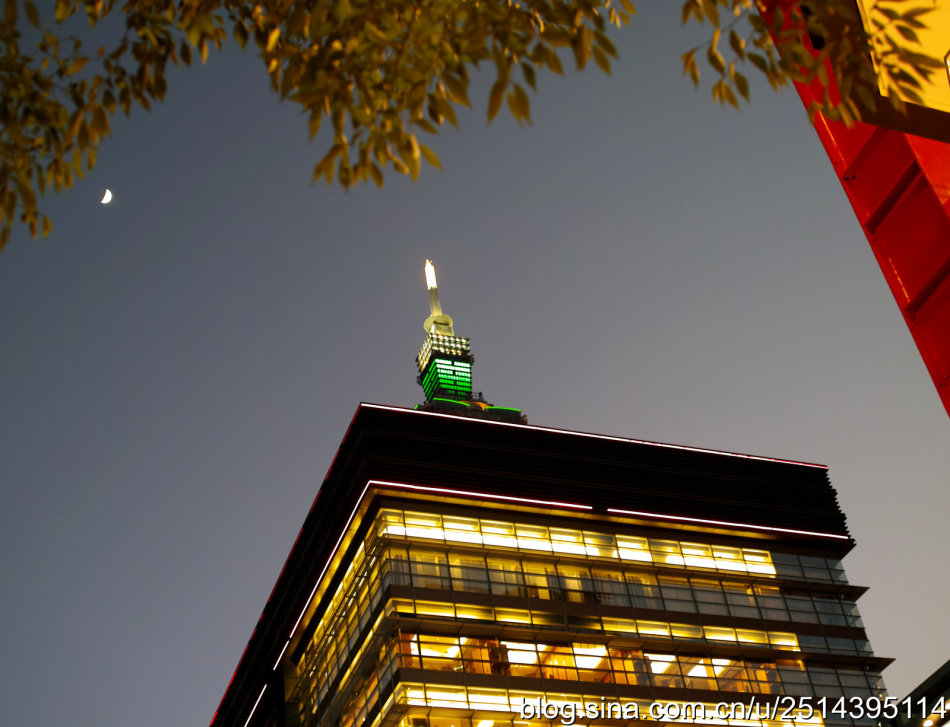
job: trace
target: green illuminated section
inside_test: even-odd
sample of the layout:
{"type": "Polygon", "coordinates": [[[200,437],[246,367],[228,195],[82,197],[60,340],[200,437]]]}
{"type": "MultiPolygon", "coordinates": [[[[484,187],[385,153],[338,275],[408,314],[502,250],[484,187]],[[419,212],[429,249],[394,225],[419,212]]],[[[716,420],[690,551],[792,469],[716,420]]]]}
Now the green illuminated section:
{"type": "Polygon", "coordinates": [[[471,362],[461,361],[433,357],[430,364],[423,377],[422,384],[427,400],[432,400],[436,393],[447,394],[466,399],[471,397],[472,391],[471,362]]]}

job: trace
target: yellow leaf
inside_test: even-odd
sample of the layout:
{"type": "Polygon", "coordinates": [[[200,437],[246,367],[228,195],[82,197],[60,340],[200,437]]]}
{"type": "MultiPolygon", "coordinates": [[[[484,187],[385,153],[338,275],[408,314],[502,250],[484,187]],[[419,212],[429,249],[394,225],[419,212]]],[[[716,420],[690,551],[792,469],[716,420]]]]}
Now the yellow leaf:
{"type": "Polygon", "coordinates": [[[737,109],[739,109],[738,101],[733,91],[728,85],[724,84],[722,90],[723,97],[726,102],[733,106],[737,109]]]}
{"type": "MultiPolygon", "coordinates": [[[[683,5],[681,15],[681,22],[685,25],[688,21],[690,17],[694,12],[694,4],[693,0],[686,0],[683,5]]],[[[700,15],[700,22],[702,19],[700,15]]]]}
{"type": "Polygon", "coordinates": [[[234,24],[233,34],[238,44],[242,49],[245,48],[248,37],[248,33],[247,29],[242,22],[239,21],[234,24]]]}
{"type": "Polygon", "coordinates": [[[68,76],[74,75],[74,74],[79,72],[84,66],[87,63],[88,59],[83,57],[75,60],[67,69],[65,73],[68,76]]]}
{"type": "Polygon", "coordinates": [[[761,72],[766,73],[768,72],[768,64],[764,56],[756,53],[749,53],[748,58],[761,72]]]}
{"type": "Polygon", "coordinates": [[[428,164],[440,170],[442,169],[442,167],[439,159],[435,152],[427,146],[423,144],[419,144],[419,148],[423,156],[428,164]]]}
{"type": "Polygon", "coordinates": [[[35,27],[39,27],[39,15],[35,6],[30,0],[25,0],[24,6],[28,22],[35,27]]]}
{"type": "Polygon", "coordinates": [[[80,148],[86,148],[90,143],[90,138],[89,129],[87,124],[84,119],[80,124],[77,136],[77,143],[80,148]]]}
{"type": "Polygon", "coordinates": [[[335,144],[320,161],[315,167],[313,177],[314,182],[322,175],[324,175],[328,184],[332,182],[334,171],[334,162],[337,156],[343,151],[343,147],[339,144],[335,144]]]}
{"type": "Polygon", "coordinates": [[[448,93],[449,98],[454,102],[470,108],[470,103],[467,92],[467,84],[458,78],[454,76],[446,74],[442,78],[448,93]]]}
{"type": "Polygon", "coordinates": [[[507,95],[507,99],[508,105],[511,112],[520,123],[522,120],[530,122],[530,103],[524,90],[520,85],[515,84],[513,91],[507,95]]]}
{"type": "Polygon", "coordinates": [[[453,127],[458,128],[457,118],[454,110],[450,102],[439,97],[435,97],[435,102],[441,115],[445,117],[453,127]]]}
{"type": "Polygon", "coordinates": [[[23,172],[13,176],[18,189],[24,214],[28,217],[33,217],[36,213],[36,201],[35,194],[29,180],[23,172]]]}
{"type": "Polygon", "coordinates": [[[268,36],[265,48],[265,51],[268,52],[272,51],[276,45],[280,35],[280,28],[274,27],[270,32],[268,36]]]}
{"type": "Polygon", "coordinates": [[[736,72],[734,77],[736,88],[742,97],[748,101],[749,99],[749,88],[747,79],[743,74],[736,72]]]}
{"type": "Polygon", "coordinates": [[[71,118],[65,137],[65,142],[68,144],[73,140],[78,132],[82,119],[82,115],[81,111],[76,111],[71,118]]]}
{"type": "Polygon", "coordinates": [[[409,171],[405,164],[397,157],[392,157],[391,160],[394,168],[398,173],[403,174],[408,174],[409,171]]]}
{"type": "Polygon", "coordinates": [[[707,59],[709,63],[718,73],[725,73],[725,60],[714,44],[711,44],[707,50],[707,59]]]}
{"type": "Polygon", "coordinates": [[[514,90],[517,101],[522,111],[523,116],[529,123],[531,122],[530,109],[530,102],[524,89],[519,84],[515,84],[514,90]]]}
{"type": "Polygon", "coordinates": [[[526,82],[533,90],[536,90],[536,77],[534,68],[528,63],[522,63],[521,65],[523,74],[526,82]]]}
{"type": "Polygon", "coordinates": [[[311,113],[309,125],[309,134],[312,139],[319,131],[322,121],[322,113],[316,110],[312,110],[311,113]]]}
{"type": "Polygon", "coordinates": [[[492,87],[489,97],[489,102],[487,114],[487,120],[490,122],[497,114],[500,109],[506,88],[507,82],[498,79],[492,87]]]}
{"type": "Polygon", "coordinates": [[[437,130],[433,124],[427,120],[422,118],[414,122],[416,126],[417,126],[428,133],[432,134],[436,134],[437,130]]]}
{"type": "Polygon", "coordinates": [[[745,42],[734,29],[730,29],[729,44],[735,54],[740,58],[745,58],[745,42]]]}
{"type": "Polygon", "coordinates": [[[110,127],[108,117],[103,106],[96,106],[93,111],[93,127],[103,135],[110,134],[110,127]]]}
{"type": "Polygon", "coordinates": [[[73,152],[72,159],[72,166],[77,175],[81,178],[83,178],[82,158],[80,148],[76,147],[73,152]]]}
{"type": "Polygon", "coordinates": [[[5,219],[12,220],[15,213],[17,197],[16,193],[11,190],[6,190],[2,197],[2,206],[5,219]]]}
{"type": "Polygon", "coordinates": [[[417,179],[420,169],[420,150],[418,142],[413,134],[408,136],[406,147],[400,147],[400,155],[405,163],[413,180],[417,179]]]}

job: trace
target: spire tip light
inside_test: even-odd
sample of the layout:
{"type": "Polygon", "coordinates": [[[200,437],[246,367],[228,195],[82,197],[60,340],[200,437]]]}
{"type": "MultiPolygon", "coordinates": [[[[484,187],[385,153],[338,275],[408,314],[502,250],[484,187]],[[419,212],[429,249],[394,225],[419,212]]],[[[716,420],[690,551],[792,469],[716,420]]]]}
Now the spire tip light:
{"type": "Polygon", "coordinates": [[[425,272],[427,289],[431,290],[437,288],[437,284],[435,270],[434,266],[431,260],[427,259],[425,265],[425,272]]]}

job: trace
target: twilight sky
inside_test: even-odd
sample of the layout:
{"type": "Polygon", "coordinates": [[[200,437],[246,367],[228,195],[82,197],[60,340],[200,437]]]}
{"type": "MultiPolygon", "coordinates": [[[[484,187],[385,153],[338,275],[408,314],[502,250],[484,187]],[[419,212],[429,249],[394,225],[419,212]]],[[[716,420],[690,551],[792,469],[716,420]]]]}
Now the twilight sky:
{"type": "Polygon", "coordinates": [[[19,229],[0,258],[0,622],[5,626],[0,661],[0,722],[21,727],[160,727],[208,724],[356,406],[361,401],[409,406],[422,400],[413,364],[428,310],[422,266],[428,256],[437,264],[443,307],[473,344],[475,387],[496,404],[522,407],[534,424],[825,463],[858,546],[844,561],[851,581],[871,588],[858,602],[876,653],[898,659],[884,674],[892,695],[900,697],[950,656],[945,520],[950,503],[950,422],[835,175],[793,91],[774,94],[758,81],[743,113],[721,109],[680,75],[680,55],[697,36],[679,27],[679,4],[651,0],[629,28],[612,34],[622,55],[610,79],[596,69],[540,78],[531,127],[520,128],[504,113],[488,128],[483,115],[492,78],[476,77],[472,113],[458,114],[462,128],[431,140],[446,171],[425,168],[418,183],[391,176],[383,190],[308,184],[327,137],[308,144],[305,117],[270,94],[263,65],[232,45],[200,67],[171,75],[166,104],[116,121],[94,172],[73,191],[42,200],[55,225],[51,238],[33,243],[19,229]],[[107,185],[116,197],[108,208],[97,203],[107,185]]]}

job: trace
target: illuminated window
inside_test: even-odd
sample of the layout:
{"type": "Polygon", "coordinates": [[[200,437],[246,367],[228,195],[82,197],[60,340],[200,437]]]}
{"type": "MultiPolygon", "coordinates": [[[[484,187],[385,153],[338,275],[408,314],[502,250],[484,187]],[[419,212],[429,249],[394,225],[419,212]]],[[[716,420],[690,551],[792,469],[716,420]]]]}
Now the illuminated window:
{"type": "Polygon", "coordinates": [[[448,543],[456,542],[527,551],[556,553],[616,561],[649,563],[670,567],[705,570],[736,571],[773,577],[777,574],[770,553],[766,551],[641,538],[592,532],[483,519],[456,518],[448,519],[443,523],[438,515],[427,516],[424,523],[415,523],[421,514],[406,511],[404,526],[400,521],[398,511],[388,511],[384,526],[378,530],[379,536],[438,539],[448,543]]]}
{"type": "MultiPolygon", "coordinates": [[[[549,630],[568,630],[590,641],[636,639],[747,646],[744,655],[806,652],[854,654],[871,653],[867,642],[835,637],[678,623],[674,611],[841,626],[861,625],[854,602],[811,594],[805,584],[767,583],[776,577],[833,581],[836,561],[686,541],[660,540],[503,520],[381,508],[364,542],[355,544],[340,583],[320,612],[299,666],[298,702],[314,706],[335,698],[343,684],[359,685],[351,709],[339,724],[357,727],[361,715],[372,714],[374,701],[400,666],[435,673],[456,672],[565,680],[569,682],[633,684],[767,694],[835,693],[861,696],[879,689],[860,672],[820,676],[815,683],[799,662],[740,661],[676,653],[668,664],[628,649],[594,643],[550,644],[440,635],[379,647],[382,620],[398,615],[417,618],[436,629],[476,622],[522,627],[536,634],[549,630]],[[606,615],[611,611],[543,603],[554,600],[636,609],[633,619],[606,615]],[[356,664],[377,661],[379,666],[358,675],[356,664]],[[430,593],[385,590],[391,587],[427,588],[430,593]],[[536,604],[509,603],[504,598],[537,598],[536,604]],[[465,594],[493,594],[492,606],[483,599],[465,594]]],[[[493,704],[487,692],[478,704],[493,704]]]]}

